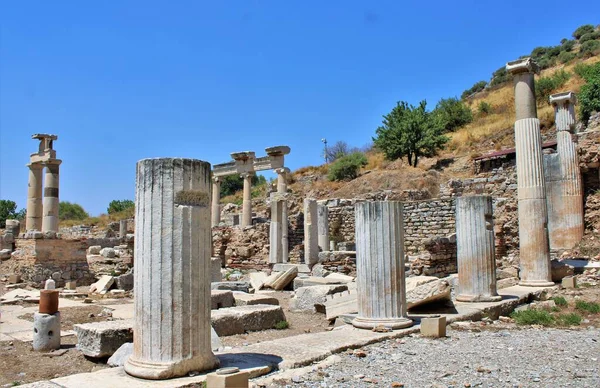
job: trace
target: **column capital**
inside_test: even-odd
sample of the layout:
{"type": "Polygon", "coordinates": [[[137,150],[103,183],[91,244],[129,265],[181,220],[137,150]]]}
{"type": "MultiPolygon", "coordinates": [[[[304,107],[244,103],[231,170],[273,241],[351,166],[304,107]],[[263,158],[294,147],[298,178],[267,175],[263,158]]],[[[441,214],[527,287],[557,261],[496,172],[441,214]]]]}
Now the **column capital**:
{"type": "Polygon", "coordinates": [[[51,159],[43,162],[43,165],[46,166],[57,166],[61,164],[62,162],[62,160],[56,159],[51,159]]]}
{"type": "Polygon", "coordinates": [[[44,164],[40,162],[32,162],[26,165],[26,166],[33,170],[34,169],[42,169],[44,168],[44,164]]]}
{"type": "Polygon", "coordinates": [[[286,167],[284,167],[280,168],[274,169],[275,172],[280,175],[283,174],[288,174],[290,173],[290,169],[286,167]]]}
{"type": "Polygon", "coordinates": [[[213,176],[211,177],[212,181],[212,182],[216,183],[220,183],[221,181],[221,177],[217,176],[213,176]]]}
{"type": "Polygon", "coordinates": [[[524,73],[532,73],[536,74],[540,71],[539,67],[535,61],[530,57],[523,58],[513,61],[506,63],[506,70],[513,75],[524,73]]]}
{"type": "Polygon", "coordinates": [[[240,174],[240,177],[244,179],[252,178],[255,174],[254,172],[245,172],[240,174]]]}
{"type": "Polygon", "coordinates": [[[550,104],[554,106],[554,107],[566,105],[571,104],[575,105],[577,103],[576,94],[571,91],[567,91],[569,92],[564,92],[551,95],[550,94],[549,100],[550,104]]]}

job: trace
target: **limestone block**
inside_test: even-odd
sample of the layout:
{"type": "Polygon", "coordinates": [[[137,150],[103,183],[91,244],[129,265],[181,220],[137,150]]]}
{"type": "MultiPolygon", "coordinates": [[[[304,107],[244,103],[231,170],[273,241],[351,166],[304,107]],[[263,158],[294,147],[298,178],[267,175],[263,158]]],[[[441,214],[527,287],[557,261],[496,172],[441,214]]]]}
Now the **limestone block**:
{"type": "Polygon", "coordinates": [[[330,280],[334,280],[339,281],[343,283],[349,283],[354,281],[355,279],[354,277],[346,275],[339,273],[331,273],[325,277],[325,279],[330,280]]]}
{"type": "Polygon", "coordinates": [[[100,251],[100,255],[101,255],[106,258],[114,258],[116,255],[114,248],[106,247],[107,248],[102,248],[100,251]]]}
{"type": "Polygon", "coordinates": [[[206,379],[206,386],[212,388],[245,388],[249,386],[249,379],[250,373],[246,371],[241,371],[237,368],[223,368],[211,373],[207,374],[206,379]],[[237,370],[237,372],[230,372],[226,370],[231,369],[237,370]]]}
{"type": "Polygon", "coordinates": [[[12,233],[6,232],[2,237],[3,242],[7,244],[11,244],[14,243],[14,236],[12,233]]]}
{"type": "Polygon", "coordinates": [[[60,330],[61,326],[60,321],[60,311],[53,314],[47,314],[35,312],[34,315],[34,321],[33,349],[36,351],[47,351],[59,349],[61,340],[60,330]]]}
{"type": "Polygon", "coordinates": [[[413,289],[423,284],[429,283],[437,280],[440,279],[434,276],[413,276],[415,277],[410,277],[406,278],[406,290],[408,291],[413,289]]]}
{"type": "Polygon", "coordinates": [[[90,292],[94,292],[102,294],[106,294],[106,293],[111,287],[114,284],[115,278],[109,275],[104,275],[100,277],[100,278],[97,282],[93,283],[90,287],[90,292]]]}
{"type": "Polygon", "coordinates": [[[8,283],[11,284],[16,284],[21,283],[21,276],[18,274],[11,274],[8,279],[8,283]]]}
{"type": "Polygon", "coordinates": [[[296,290],[302,287],[314,286],[333,285],[345,283],[338,279],[329,279],[321,277],[310,276],[301,278],[298,277],[294,279],[293,284],[293,289],[296,290]]]}
{"type": "Polygon", "coordinates": [[[277,290],[282,290],[289,284],[294,280],[298,273],[298,267],[292,267],[284,272],[276,279],[270,285],[272,289],[277,290]]]}
{"type": "Polygon", "coordinates": [[[222,281],[221,268],[222,262],[221,258],[217,257],[212,257],[211,260],[211,282],[218,282],[222,281]]]}
{"type": "Polygon", "coordinates": [[[268,276],[266,273],[261,271],[262,272],[254,272],[249,274],[250,282],[252,289],[253,287],[255,291],[257,291],[263,288],[265,282],[268,276]]]}
{"type": "Polygon", "coordinates": [[[99,255],[102,249],[102,247],[100,246],[90,246],[87,251],[87,254],[92,255],[99,255]]]}
{"type": "Polygon", "coordinates": [[[107,360],[107,365],[113,367],[120,367],[124,366],[125,362],[133,352],[133,342],[127,342],[120,346],[116,352],[107,360]]]}
{"type": "Polygon", "coordinates": [[[298,273],[310,273],[311,271],[308,265],[304,264],[294,264],[278,263],[273,266],[272,270],[275,272],[284,272],[288,270],[293,267],[297,267],[298,273]]]}
{"type": "MultiPolygon", "coordinates": [[[[313,276],[318,277],[324,277],[331,273],[329,270],[325,269],[325,267],[321,264],[317,264],[314,266],[313,267],[311,272],[313,276]]],[[[319,256],[319,261],[320,259],[320,254],[319,256]]]]}
{"type": "Polygon", "coordinates": [[[118,289],[126,291],[132,290],[134,286],[134,276],[133,269],[130,270],[130,271],[126,273],[116,277],[115,278],[116,285],[118,289]]]}
{"type": "Polygon", "coordinates": [[[567,276],[569,277],[564,277],[561,284],[563,288],[577,288],[577,278],[573,276],[567,276]]]}
{"type": "Polygon", "coordinates": [[[277,272],[273,271],[264,281],[264,287],[269,288],[270,288],[273,282],[278,278],[283,275],[283,272],[277,272]]]}
{"type": "Polygon", "coordinates": [[[249,282],[241,281],[226,281],[222,282],[211,282],[211,290],[225,290],[236,291],[249,292],[250,284],[249,282]]]}
{"type": "Polygon", "coordinates": [[[253,253],[253,248],[248,246],[239,246],[241,247],[236,247],[236,251],[238,256],[242,258],[249,258],[253,256],[254,252],[253,253]]]}
{"type": "Polygon", "coordinates": [[[326,319],[332,320],[347,314],[354,314],[358,313],[358,300],[355,288],[340,293],[336,293],[328,296],[324,306],[325,308],[326,319]]]}
{"type": "Polygon", "coordinates": [[[11,257],[11,250],[9,249],[4,249],[0,250],[0,260],[4,260],[12,258],[11,257]]]}
{"type": "Polygon", "coordinates": [[[133,321],[129,320],[116,320],[114,321],[98,322],[74,325],[74,330],[77,336],[77,347],[85,356],[97,358],[112,356],[124,343],[133,342],[133,321]]]}
{"type": "Polygon", "coordinates": [[[432,317],[422,318],[421,322],[420,331],[423,336],[427,337],[431,337],[438,338],[446,336],[446,316],[441,316],[439,317],[432,317]]]}
{"type": "Polygon", "coordinates": [[[422,284],[406,292],[406,301],[408,309],[432,303],[441,303],[451,301],[451,287],[447,280],[439,279],[434,281],[422,284]]]}
{"type": "Polygon", "coordinates": [[[497,289],[502,289],[514,286],[518,284],[519,282],[519,278],[515,277],[510,278],[502,279],[501,279],[497,281],[497,289]]]}
{"type": "Polygon", "coordinates": [[[211,317],[212,325],[219,336],[226,336],[230,335],[241,334],[247,331],[257,331],[270,329],[274,327],[276,323],[285,320],[285,316],[281,307],[272,305],[247,305],[221,309],[211,311],[211,317]]]}
{"type": "Polygon", "coordinates": [[[228,290],[211,290],[211,310],[214,310],[222,308],[232,307],[235,303],[232,291],[228,290]]]}
{"type": "Polygon", "coordinates": [[[277,298],[270,296],[266,294],[250,294],[237,291],[233,291],[233,297],[235,301],[235,306],[255,305],[259,304],[268,305],[279,305],[279,301],[277,298]]]}
{"type": "Polygon", "coordinates": [[[551,260],[551,273],[553,282],[560,282],[564,278],[568,276],[574,276],[574,267],[564,262],[556,260],[551,260]]]}
{"type": "Polygon", "coordinates": [[[73,281],[69,281],[65,282],[65,286],[64,289],[67,290],[76,290],[77,286],[77,284],[76,280],[71,280],[73,281]]]}
{"type": "Polygon", "coordinates": [[[289,307],[291,311],[305,311],[325,313],[325,304],[327,301],[327,296],[345,291],[349,288],[345,285],[321,285],[317,286],[310,286],[298,288],[295,293],[295,296],[290,300],[289,307]]]}

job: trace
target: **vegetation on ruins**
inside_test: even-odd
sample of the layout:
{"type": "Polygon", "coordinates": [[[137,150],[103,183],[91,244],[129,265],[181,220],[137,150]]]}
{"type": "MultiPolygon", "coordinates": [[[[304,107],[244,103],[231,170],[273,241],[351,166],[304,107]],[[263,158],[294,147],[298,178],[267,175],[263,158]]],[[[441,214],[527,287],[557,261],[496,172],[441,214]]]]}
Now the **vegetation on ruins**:
{"type": "Polygon", "coordinates": [[[330,162],[332,162],[340,158],[350,154],[358,151],[358,149],[354,147],[350,147],[346,142],[342,141],[338,141],[331,146],[327,147],[325,151],[326,155],[326,159],[330,162]]]}
{"type": "Polygon", "coordinates": [[[351,180],[357,178],[361,168],[367,165],[368,161],[365,155],[361,152],[354,152],[339,158],[329,166],[328,177],[329,181],[338,181],[351,180]]]}
{"type": "Polygon", "coordinates": [[[59,220],[83,220],[89,217],[88,213],[84,210],[82,206],[78,204],[65,201],[61,201],[59,204],[59,220]]]}
{"type": "Polygon", "coordinates": [[[595,302],[588,302],[581,300],[577,300],[576,303],[575,308],[578,310],[583,311],[594,314],[600,313],[600,304],[599,304],[595,302]]]}
{"type": "Polygon", "coordinates": [[[455,98],[450,98],[442,99],[437,103],[436,107],[432,113],[433,113],[443,126],[445,132],[452,132],[461,127],[473,121],[473,115],[471,109],[461,100],[455,98]]]}
{"type": "Polygon", "coordinates": [[[1,199],[0,202],[0,228],[5,228],[7,219],[16,219],[21,220],[25,218],[26,209],[17,210],[17,205],[14,201],[1,199]]]}
{"type": "Polygon", "coordinates": [[[280,321],[275,324],[275,329],[278,330],[283,330],[289,328],[289,324],[288,322],[284,320],[285,321],[280,321]]]}
{"type": "Polygon", "coordinates": [[[585,25],[583,25],[579,27],[574,31],[572,35],[575,39],[579,40],[583,35],[588,34],[594,32],[595,29],[593,25],[589,24],[585,25]]]}
{"type": "Polygon", "coordinates": [[[474,94],[484,90],[485,88],[488,84],[488,82],[483,80],[477,82],[470,88],[465,90],[461,95],[461,99],[464,99],[474,94]]]}
{"type": "Polygon", "coordinates": [[[109,203],[107,210],[108,214],[114,214],[120,212],[122,212],[128,209],[136,207],[133,200],[126,199],[124,200],[114,200],[109,203]]]}
{"type": "MultiPolygon", "coordinates": [[[[243,189],[243,178],[238,174],[223,177],[220,188],[221,192],[221,197],[223,197],[234,194],[238,191],[243,189]]],[[[266,184],[266,178],[261,175],[254,175],[251,180],[253,186],[262,185],[266,184]]]]}
{"type": "Polygon", "coordinates": [[[421,156],[434,156],[438,150],[443,149],[449,138],[443,134],[445,129],[445,124],[435,113],[426,111],[426,101],[422,100],[417,107],[410,105],[406,102],[398,102],[391,112],[383,117],[383,125],[377,128],[376,135],[373,139],[375,146],[382,151],[387,159],[394,160],[406,156],[410,165],[416,167],[421,156]]]}
{"type": "Polygon", "coordinates": [[[581,88],[578,98],[580,107],[581,120],[587,122],[593,112],[600,112],[600,62],[598,62],[593,65],[580,65],[575,68],[576,73],[580,75],[586,82],[581,88]]]}
{"type": "Polygon", "coordinates": [[[549,76],[545,77],[541,77],[537,80],[535,85],[536,99],[539,105],[545,103],[549,104],[549,96],[560,88],[564,86],[571,76],[571,73],[567,72],[563,69],[557,71],[553,74],[549,76]]]}
{"type": "Polygon", "coordinates": [[[492,105],[485,101],[480,101],[480,102],[478,105],[478,114],[481,115],[486,115],[492,113],[492,105]]]}

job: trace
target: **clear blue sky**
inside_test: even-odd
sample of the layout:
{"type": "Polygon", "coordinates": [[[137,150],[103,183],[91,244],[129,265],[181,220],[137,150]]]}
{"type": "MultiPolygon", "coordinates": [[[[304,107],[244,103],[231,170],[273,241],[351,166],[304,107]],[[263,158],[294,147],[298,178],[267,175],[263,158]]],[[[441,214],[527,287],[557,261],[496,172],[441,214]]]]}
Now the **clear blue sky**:
{"type": "Polygon", "coordinates": [[[0,198],[15,200],[20,208],[26,206],[28,155],[36,150],[37,143],[29,137],[34,133],[53,133],[60,136],[55,145],[61,164],[60,199],[79,203],[94,216],[104,211],[112,199],[134,199],[135,161],[149,157],[190,157],[217,163],[228,161],[230,152],[250,149],[263,156],[265,147],[286,144],[293,149],[286,162],[291,169],[321,163],[322,137],[359,146],[369,143],[383,116],[401,99],[414,104],[426,98],[431,108],[440,98],[457,96],[476,81],[489,79],[493,70],[540,45],[555,45],[581,24],[600,24],[600,1],[585,1],[405,2],[395,1],[125,1],[5,1],[0,4],[0,198]]]}

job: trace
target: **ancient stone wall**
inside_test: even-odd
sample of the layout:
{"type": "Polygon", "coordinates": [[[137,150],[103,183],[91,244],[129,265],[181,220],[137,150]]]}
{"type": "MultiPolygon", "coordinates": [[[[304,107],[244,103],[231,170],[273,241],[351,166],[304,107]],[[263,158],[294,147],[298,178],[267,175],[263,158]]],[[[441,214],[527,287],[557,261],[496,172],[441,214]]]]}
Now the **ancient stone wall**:
{"type": "Polygon", "coordinates": [[[455,235],[451,235],[449,238],[443,237],[438,237],[426,240],[423,244],[425,251],[415,256],[408,256],[410,271],[410,275],[425,275],[430,276],[445,277],[458,271],[457,264],[457,248],[455,235]]]}

